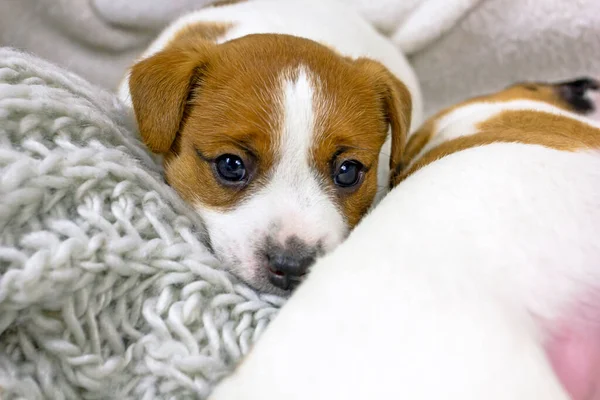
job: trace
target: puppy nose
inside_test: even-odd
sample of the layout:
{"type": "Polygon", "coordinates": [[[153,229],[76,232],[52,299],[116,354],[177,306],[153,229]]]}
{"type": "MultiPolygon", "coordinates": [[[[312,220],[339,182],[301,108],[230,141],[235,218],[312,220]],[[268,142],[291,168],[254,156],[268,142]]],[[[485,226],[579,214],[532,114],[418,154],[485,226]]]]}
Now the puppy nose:
{"type": "Polygon", "coordinates": [[[571,81],[561,82],[555,85],[557,89],[559,96],[571,106],[572,106],[575,111],[584,113],[593,111],[595,107],[592,101],[586,96],[589,91],[593,91],[600,90],[600,82],[595,79],[587,77],[583,77],[571,81]]]}
{"type": "Polygon", "coordinates": [[[296,242],[295,245],[277,246],[269,246],[265,254],[269,270],[269,280],[274,286],[286,290],[292,289],[299,284],[311,265],[314,263],[316,256],[316,249],[311,249],[305,245],[298,245],[296,242]]]}

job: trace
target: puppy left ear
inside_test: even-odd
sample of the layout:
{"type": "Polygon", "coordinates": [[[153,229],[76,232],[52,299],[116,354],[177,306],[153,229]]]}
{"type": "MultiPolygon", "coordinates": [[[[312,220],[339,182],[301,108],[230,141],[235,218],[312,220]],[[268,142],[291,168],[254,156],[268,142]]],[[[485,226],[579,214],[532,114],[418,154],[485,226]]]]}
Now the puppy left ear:
{"type": "Polygon", "coordinates": [[[158,154],[166,154],[172,149],[179,131],[189,96],[195,85],[201,81],[208,68],[209,62],[217,45],[200,40],[169,46],[157,53],[137,63],[132,67],[129,80],[129,86],[133,107],[142,139],[149,149],[158,154]]]}
{"type": "Polygon", "coordinates": [[[362,58],[357,60],[360,66],[366,70],[368,74],[375,78],[375,87],[379,94],[382,101],[384,114],[391,131],[391,151],[389,163],[390,171],[389,186],[394,187],[395,178],[399,173],[403,166],[403,157],[411,122],[412,104],[412,100],[411,95],[407,87],[383,65],[376,61],[369,59],[362,58]]]}

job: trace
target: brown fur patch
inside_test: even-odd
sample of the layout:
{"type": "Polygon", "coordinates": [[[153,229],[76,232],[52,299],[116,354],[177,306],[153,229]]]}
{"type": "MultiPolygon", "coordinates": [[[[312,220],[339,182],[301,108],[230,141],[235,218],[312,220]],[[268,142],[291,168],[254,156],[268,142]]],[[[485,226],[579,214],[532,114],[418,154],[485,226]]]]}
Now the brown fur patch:
{"type": "Polygon", "coordinates": [[[277,153],[283,113],[281,108],[282,74],[291,74],[303,65],[315,81],[319,99],[315,116],[318,134],[312,153],[314,167],[321,175],[352,226],[358,222],[372,202],[377,190],[377,160],[390,124],[393,136],[391,165],[400,162],[410,121],[410,96],[407,89],[380,64],[369,60],[350,60],[313,41],[286,35],[250,35],[218,45],[207,42],[205,27],[191,27],[183,33],[164,50],[134,67],[130,85],[134,106],[144,140],[153,151],[165,154],[165,168],[167,180],[186,201],[218,209],[229,209],[268,182],[270,171],[280,159],[277,153]],[[342,156],[355,159],[369,167],[362,185],[355,191],[337,191],[332,180],[333,159],[342,147],[346,150],[342,156]],[[221,154],[235,154],[253,167],[252,178],[247,186],[224,185],[216,178],[212,161],[221,154]]]}
{"type": "MultiPolygon", "coordinates": [[[[508,111],[478,126],[480,133],[448,141],[429,151],[408,169],[400,171],[398,175],[392,177],[393,184],[395,185],[420,168],[446,155],[471,147],[498,142],[519,142],[531,144],[539,144],[558,149],[568,150],[567,141],[575,146],[571,150],[578,148],[575,144],[594,143],[593,133],[595,129],[587,125],[566,117],[558,117],[552,114],[523,110],[525,111],[508,111]],[[569,125],[578,128],[584,126],[580,134],[584,136],[584,141],[568,128],[569,125]],[[539,134],[544,130],[548,130],[545,135],[539,134]]],[[[497,102],[506,102],[516,100],[526,100],[541,101],[568,111],[573,111],[571,106],[561,98],[554,85],[541,83],[518,83],[496,93],[475,97],[443,110],[432,117],[427,121],[415,132],[409,138],[404,156],[404,165],[409,165],[433,137],[436,133],[438,121],[455,110],[474,103],[497,102]]]]}
{"type": "Polygon", "coordinates": [[[511,86],[499,92],[473,98],[461,104],[462,105],[451,108],[454,109],[467,104],[481,102],[497,102],[519,100],[528,100],[541,101],[558,107],[567,110],[571,110],[571,106],[561,98],[555,89],[555,86],[551,84],[535,83],[519,83],[511,86]]]}
{"type": "Polygon", "coordinates": [[[538,145],[564,151],[574,151],[586,148],[600,148],[600,129],[594,127],[583,122],[564,116],[528,110],[506,111],[495,117],[481,123],[477,126],[479,133],[454,139],[443,143],[427,152],[397,178],[396,184],[423,167],[450,154],[470,148],[495,143],[518,143],[538,145]]]}
{"type": "Polygon", "coordinates": [[[186,107],[188,94],[197,78],[197,70],[207,63],[215,51],[215,46],[207,42],[199,41],[170,47],[138,63],[132,68],[129,81],[129,86],[134,110],[142,138],[146,145],[155,153],[163,154],[170,151],[179,130],[186,107]]]}
{"type": "Polygon", "coordinates": [[[432,118],[427,121],[416,131],[411,135],[407,143],[406,148],[404,154],[404,163],[403,167],[409,164],[421,151],[431,139],[436,130],[437,118],[432,118]]]}
{"type": "Polygon", "coordinates": [[[495,93],[474,97],[447,108],[439,112],[430,118],[416,131],[409,138],[404,156],[404,164],[408,165],[421,151],[432,138],[436,131],[437,127],[437,121],[455,110],[470,104],[490,102],[506,102],[516,100],[527,100],[542,101],[566,110],[571,110],[571,106],[559,96],[553,85],[540,83],[519,83],[511,86],[505,89],[495,93]]]}
{"type": "Polygon", "coordinates": [[[200,40],[214,42],[225,35],[234,25],[230,24],[211,22],[197,22],[188,25],[176,33],[170,42],[176,45],[183,42],[200,40]]]}

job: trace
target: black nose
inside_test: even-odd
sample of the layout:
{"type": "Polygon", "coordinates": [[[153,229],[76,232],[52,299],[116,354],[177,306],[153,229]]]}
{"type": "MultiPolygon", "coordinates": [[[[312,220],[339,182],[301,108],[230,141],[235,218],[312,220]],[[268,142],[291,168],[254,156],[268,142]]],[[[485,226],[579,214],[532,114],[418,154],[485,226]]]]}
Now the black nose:
{"type": "Polygon", "coordinates": [[[299,284],[311,265],[314,263],[317,251],[304,243],[297,240],[288,240],[285,246],[271,245],[267,246],[265,254],[269,270],[269,281],[276,287],[286,290],[292,289],[299,284]]]}
{"type": "Polygon", "coordinates": [[[594,90],[600,90],[600,81],[591,78],[585,77],[570,81],[562,82],[555,85],[557,89],[559,96],[565,101],[577,112],[586,113],[594,111],[594,103],[587,97],[588,91],[594,90]]]}

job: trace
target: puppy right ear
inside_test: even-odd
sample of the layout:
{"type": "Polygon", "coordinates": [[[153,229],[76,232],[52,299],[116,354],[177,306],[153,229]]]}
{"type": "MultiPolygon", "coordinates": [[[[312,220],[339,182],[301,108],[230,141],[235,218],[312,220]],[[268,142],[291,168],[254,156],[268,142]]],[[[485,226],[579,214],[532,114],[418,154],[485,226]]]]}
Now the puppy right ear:
{"type": "Polygon", "coordinates": [[[210,57],[216,45],[209,43],[200,42],[177,46],[171,46],[135,64],[131,70],[129,81],[129,88],[135,114],[142,139],[152,152],[161,154],[166,153],[171,149],[180,128],[190,91],[206,69],[210,57]]]}

